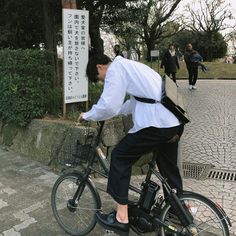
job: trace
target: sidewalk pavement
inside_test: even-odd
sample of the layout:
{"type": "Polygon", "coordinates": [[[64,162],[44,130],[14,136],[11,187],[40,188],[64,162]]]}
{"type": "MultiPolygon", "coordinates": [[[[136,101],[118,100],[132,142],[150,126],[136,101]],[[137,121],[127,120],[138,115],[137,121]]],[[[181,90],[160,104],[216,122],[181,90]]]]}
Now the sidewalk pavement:
{"type": "MultiPolygon", "coordinates": [[[[236,87],[236,81],[205,81],[202,80],[197,83],[198,89],[191,91],[187,89],[187,81],[179,81],[180,89],[186,99],[186,103],[192,122],[186,126],[185,132],[182,139],[182,158],[184,162],[203,164],[213,164],[215,169],[221,171],[231,171],[236,175],[236,99],[235,95],[236,87]]],[[[52,214],[50,202],[51,189],[58,176],[50,170],[50,168],[28,158],[6,150],[4,147],[0,147],[0,236],[61,236],[67,234],[60,229],[55,220],[52,214]]],[[[236,176],[234,180],[227,180],[208,178],[200,180],[189,178],[184,178],[184,189],[191,190],[202,194],[222,205],[232,222],[233,226],[230,230],[231,235],[236,235],[236,176]]],[[[104,208],[111,208],[113,205],[112,201],[106,193],[101,192],[104,208]]],[[[89,235],[107,235],[105,231],[98,225],[89,235]]],[[[136,176],[131,178],[133,184],[138,185],[143,177],[136,176]]],[[[96,184],[99,185],[105,180],[99,179],[95,179],[96,184]]],[[[137,234],[131,233],[131,236],[137,234]]]]}

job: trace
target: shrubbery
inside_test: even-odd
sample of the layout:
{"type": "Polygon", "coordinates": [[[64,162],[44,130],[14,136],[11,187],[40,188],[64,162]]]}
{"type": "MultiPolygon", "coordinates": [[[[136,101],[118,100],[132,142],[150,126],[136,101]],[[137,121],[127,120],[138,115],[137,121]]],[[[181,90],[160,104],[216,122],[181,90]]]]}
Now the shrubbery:
{"type": "Polygon", "coordinates": [[[47,113],[52,113],[59,104],[61,104],[61,93],[60,89],[54,89],[53,86],[54,71],[50,61],[51,56],[49,52],[37,50],[24,50],[20,49],[16,50],[5,49],[0,51],[0,119],[8,123],[12,123],[21,126],[25,126],[34,118],[38,118],[43,116],[47,113]]]}

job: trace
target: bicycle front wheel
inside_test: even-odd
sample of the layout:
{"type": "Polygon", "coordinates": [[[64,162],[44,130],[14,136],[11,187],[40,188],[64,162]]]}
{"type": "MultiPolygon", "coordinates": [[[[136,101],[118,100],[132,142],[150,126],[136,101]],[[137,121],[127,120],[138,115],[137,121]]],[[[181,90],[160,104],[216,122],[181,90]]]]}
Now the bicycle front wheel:
{"type": "MultiPolygon", "coordinates": [[[[161,218],[162,221],[179,229],[179,230],[183,235],[214,236],[229,236],[229,230],[226,221],[225,217],[217,207],[208,199],[201,195],[190,192],[191,193],[185,193],[179,197],[182,203],[186,206],[193,217],[193,224],[187,227],[183,227],[177,217],[171,213],[171,206],[168,204],[164,207],[161,218]]],[[[161,236],[169,235],[166,229],[163,226],[161,229],[161,236]]]]}
{"type": "Polygon", "coordinates": [[[78,236],[82,236],[88,234],[94,227],[96,223],[95,218],[95,214],[96,210],[100,209],[101,205],[100,197],[90,181],[88,180],[84,182],[81,187],[82,178],[79,173],[69,173],[65,174],[58,178],[53,187],[51,197],[51,204],[53,213],[58,223],[63,229],[63,230],[72,235],[78,236]],[[74,197],[77,191],[77,189],[82,187],[82,192],[81,196],[74,201],[74,197]]]}

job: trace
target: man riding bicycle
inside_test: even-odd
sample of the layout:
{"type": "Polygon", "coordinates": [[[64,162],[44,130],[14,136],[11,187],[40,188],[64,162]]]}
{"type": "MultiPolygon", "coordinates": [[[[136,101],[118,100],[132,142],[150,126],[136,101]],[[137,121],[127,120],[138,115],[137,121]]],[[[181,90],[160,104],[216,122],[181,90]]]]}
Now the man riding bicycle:
{"type": "Polygon", "coordinates": [[[144,98],[160,101],[162,94],[162,78],[158,73],[144,64],[126,59],[120,56],[116,57],[113,62],[105,54],[91,56],[86,71],[89,80],[93,82],[104,81],[104,88],[101,96],[98,102],[94,105],[90,111],[80,114],[79,121],[86,120],[97,121],[106,120],[118,115],[122,115],[132,114],[133,126],[112,152],[107,191],[117,203],[117,211],[109,214],[104,214],[101,210],[96,213],[97,221],[104,227],[119,233],[129,231],[128,212],[128,191],[131,174],[132,165],[143,155],[158,148],[158,157],[156,161],[160,172],[164,178],[167,178],[170,186],[178,191],[183,191],[182,181],[177,163],[178,142],[183,130],[183,126],[175,116],[159,102],[153,103],[146,102],[144,98]],[[130,95],[130,99],[124,102],[127,93],[130,95]],[[135,97],[142,98],[143,101],[136,100],[135,97]]]}

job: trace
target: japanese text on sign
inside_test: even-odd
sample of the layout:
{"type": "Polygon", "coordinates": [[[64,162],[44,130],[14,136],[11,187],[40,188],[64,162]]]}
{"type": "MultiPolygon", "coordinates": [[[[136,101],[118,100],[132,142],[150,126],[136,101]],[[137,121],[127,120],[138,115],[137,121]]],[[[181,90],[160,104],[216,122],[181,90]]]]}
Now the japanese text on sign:
{"type": "Polygon", "coordinates": [[[88,82],[86,76],[86,68],[88,60],[88,11],[83,10],[67,9],[63,9],[63,47],[64,69],[64,103],[70,103],[86,101],[88,100],[88,82]]]}

